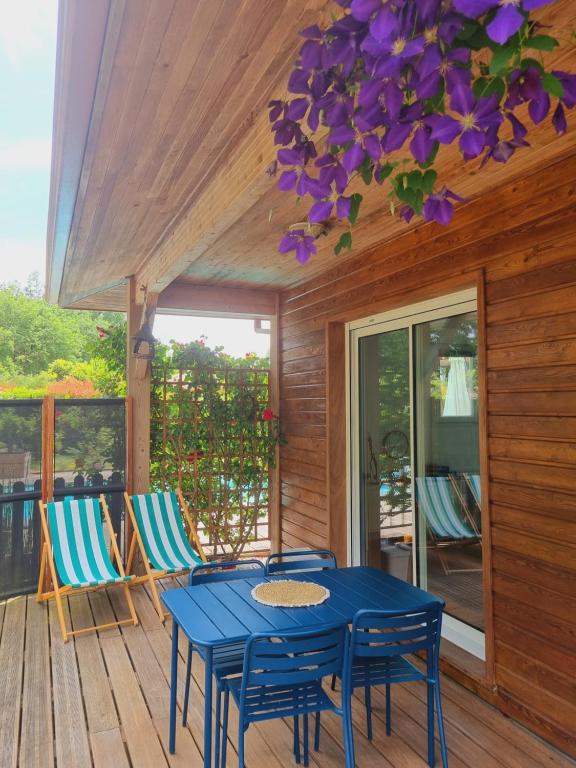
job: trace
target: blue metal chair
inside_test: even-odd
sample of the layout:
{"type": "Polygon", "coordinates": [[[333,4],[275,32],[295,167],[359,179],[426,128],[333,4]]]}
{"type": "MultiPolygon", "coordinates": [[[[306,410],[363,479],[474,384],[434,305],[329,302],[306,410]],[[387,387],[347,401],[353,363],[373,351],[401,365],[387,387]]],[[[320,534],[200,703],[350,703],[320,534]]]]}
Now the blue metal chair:
{"type": "MultiPolygon", "coordinates": [[[[265,572],[264,564],[260,561],[255,559],[247,559],[238,561],[203,563],[192,569],[189,576],[189,585],[236,580],[256,576],[263,576],[265,572]]],[[[230,645],[222,646],[214,651],[212,667],[217,684],[216,703],[216,713],[217,729],[220,719],[221,698],[223,689],[223,680],[230,675],[238,675],[242,673],[245,650],[245,643],[237,643],[230,645]]],[[[192,668],[192,656],[195,649],[205,662],[204,649],[189,642],[185,688],[182,716],[182,724],[186,726],[192,668]]],[[[215,748],[215,765],[218,765],[218,754],[219,742],[217,737],[215,748]]]]}
{"type": "Polygon", "coordinates": [[[343,718],[343,733],[347,768],[354,768],[354,757],[350,703],[350,694],[343,695],[341,709],[334,704],[322,687],[322,678],[343,672],[348,643],[348,629],[344,623],[306,631],[258,633],[251,636],[247,643],[242,677],[224,679],[224,706],[221,739],[221,768],[226,768],[226,762],[229,698],[231,693],[239,709],[238,753],[239,768],[244,768],[244,747],[245,733],[252,722],[289,717],[294,717],[294,753],[298,764],[301,758],[300,748],[299,717],[303,717],[303,747],[304,767],[309,765],[308,715],[316,714],[314,749],[318,751],[320,732],[320,712],[331,710],[343,718]]]}
{"type": "Polygon", "coordinates": [[[445,605],[438,601],[432,601],[412,609],[403,611],[384,611],[362,610],[357,612],[352,625],[348,663],[344,671],[343,689],[353,691],[360,688],[364,688],[367,719],[367,737],[372,740],[372,722],[371,685],[386,685],[386,734],[391,734],[391,684],[412,681],[425,681],[427,686],[428,764],[433,768],[435,761],[434,704],[436,709],[443,768],[448,766],[440,691],[439,664],[442,612],[445,605]],[[404,657],[413,653],[426,652],[426,670],[422,671],[404,657]]]}
{"type": "Polygon", "coordinates": [[[337,562],[335,554],[329,550],[325,549],[317,550],[291,550],[270,554],[266,561],[266,575],[277,575],[292,572],[304,572],[309,571],[333,569],[337,568],[337,562]]]}

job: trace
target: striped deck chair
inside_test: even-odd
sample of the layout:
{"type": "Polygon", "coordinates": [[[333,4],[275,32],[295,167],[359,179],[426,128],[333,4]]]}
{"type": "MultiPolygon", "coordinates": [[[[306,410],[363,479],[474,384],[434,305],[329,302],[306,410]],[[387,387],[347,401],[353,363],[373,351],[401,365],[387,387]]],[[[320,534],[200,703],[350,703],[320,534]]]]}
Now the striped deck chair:
{"type": "Polygon", "coordinates": [[[99,499],[68,499],[39,505],[44,539],[41,555],[37,597],[38,602],[55,598],[59,622],[64,642],[71,636],[124,624],[138,625],[138,621],[128,587],[132,577],[126,576],[105,499],[102,495],[99,499]],[[75,594],[104,588],[110,585],[120,585],[123,589],[130,613],[130,618],[96,626],[71,630],[67,630],[62,603],[62,597],[69,594],[75,594]],[[110,539],[110,552],[105,541],[102,520],[102,511],[110,539]],[[52,590],[44,591],[47,567],[52,581],[52,590]],[[117,568],[112,564],[115,559],[117,568]]]}
{"type": "Polygon", "coordinates": [[[135,577],[134,583],[149,582],[154,604],[162,622],[166,616],[160,601],[156,580],[165,577],[176,577],[207,560],[204,553],[187,505],[179,489],[175,492],[171,491],[129,496],[125,494],[126,504],[133,528],[126,569],[131,572],[138,546],[145,571],[144,575],[135,577]],[[186,534],[183,517],[191,535],[186,534]]]}
{"type": "Polygon", "coordinates": [[[480,569],[449,569],[440,549],[453,544],[462,544],[462,542],[477,543],[481,538],[477,530],[471,525],[464,509],[465,520],[457,507],[450,478],[440,476],[416,477],[417,502],[424,515],[430,536],[434,544],[438,547],[441,563],[446,573],[476,571],[480,569]]]}

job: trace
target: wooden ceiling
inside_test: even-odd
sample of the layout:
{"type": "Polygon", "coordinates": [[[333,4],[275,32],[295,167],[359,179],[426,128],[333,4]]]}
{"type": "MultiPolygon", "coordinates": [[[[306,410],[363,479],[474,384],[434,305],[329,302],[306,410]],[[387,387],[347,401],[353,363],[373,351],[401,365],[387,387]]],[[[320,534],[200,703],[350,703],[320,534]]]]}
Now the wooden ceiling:
{"type": "MultiPolygon", "coordinates": [[[[298,30],[325,17],[331,4],[324,0],[95,0],[93,5],[64,0],[60,15],[54,150],[48,248],[49,297],[65,306],[125,309],[125,280],[130,274],[151,291],[161,291],[174,281],[247,288],[278,289],[297,285],[343,260],[332,253],[339,232],[333,230],[318,241],[319,255],[304,267],[275,249],[285,226],[301,219],[303,209],[288,195],[279,193],[265,171],[275,156],[265,106],[270,97],[284,94],[287,75],[299,45],[298,30]],[[71,195],[75,167],[77,171],[77,195],[71,195]]],[[[532,148],[518,153],[506,166],[494,164],[481,170],[478,162],[464,165],[452,147],[444,152],[441,163],[447,185],[463,196],[474,198],[576,151],[576,115],[569,115],[572,132],[558,138],[547,124],[531,131],[532,148]]],[[[361,220],[354,234],[354,253],[404,232],[408,225],[390,216],[381,188],[360,189],[365,197],[361,220]]],[[[562,42],[556,65],[576,71],[576,51],[569,32],[576,28],[576,4],[571,0],[560,0],[538,14],[562,42]]]]}

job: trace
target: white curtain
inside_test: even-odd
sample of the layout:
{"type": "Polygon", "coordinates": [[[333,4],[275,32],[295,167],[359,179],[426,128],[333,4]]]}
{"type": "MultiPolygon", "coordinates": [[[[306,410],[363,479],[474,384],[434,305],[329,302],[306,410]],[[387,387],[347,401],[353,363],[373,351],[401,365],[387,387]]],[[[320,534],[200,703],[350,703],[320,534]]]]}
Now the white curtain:
{"type": "Polygon", "coordinates": [[[473,406],[466,380],[466,362],[464,357],[449,357],[449,366],[447,385],[447,391],[442,414],[445,417],[469,417],[473,415],[473,406]]]}

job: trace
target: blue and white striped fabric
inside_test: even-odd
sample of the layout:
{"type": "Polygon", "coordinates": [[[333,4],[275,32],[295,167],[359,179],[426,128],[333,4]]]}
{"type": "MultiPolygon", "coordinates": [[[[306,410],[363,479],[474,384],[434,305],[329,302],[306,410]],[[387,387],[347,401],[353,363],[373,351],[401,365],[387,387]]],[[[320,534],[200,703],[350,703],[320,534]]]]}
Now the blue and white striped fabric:
{"type": "Polygon", "coordinates": [[[108,584],[129,580],[130,577],[122,577],[114,567],[110,559],[103,532],[100,504],[98,499],[67,500],[47,503],[47,508],[55,565],[62,583],[75,588],[108,584]]]}
{"type": "Polygon", "coordinates": [[[476,503],[480,507],[481,505],[481,489],[480,476],[477,474],[467,474],[466,478],[468,482],[476,503]]]}
{"type": "Polygon", "coordinates": [[[477,538],[477,534],[459,517],[451,490],[451,484],[449,478],[432,476],[416,478],[417,492],[417,499],[431,532],[438,538],[461,539],[477,538]]]}
{"type": "Polygon", "coordinates": [[[155,569],[171,573],[189,569],[202,562],[201,559],[191,546],[185,532],[175,492],[160,492],[149,494],[137,495],[132,497],[132,502],[136,519],[146,553],[150,562],[155,569]]]}

